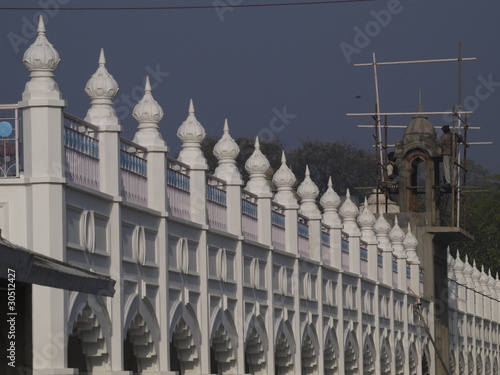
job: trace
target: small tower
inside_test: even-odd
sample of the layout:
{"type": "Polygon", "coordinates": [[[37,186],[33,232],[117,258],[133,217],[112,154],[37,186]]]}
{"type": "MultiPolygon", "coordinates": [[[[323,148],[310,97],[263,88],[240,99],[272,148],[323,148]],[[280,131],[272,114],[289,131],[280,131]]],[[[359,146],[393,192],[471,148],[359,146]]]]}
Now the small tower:
{"type": "MultiPolygon", "coordinates": [[[[431,216],[427,218],[431,225],[439,225],[440,216],[439,209],[439,193],[437,188],[439,181],[439,164],[441,157],[441,151],[436,142],[436,133],[433,126],[424,114],[416,114],[405,130],[403,140],[396,142],[395,152],[395,156],[401,160],[399,191],[400,195],[400,206],[401,212],[425,212],[431,216]]],[[[423,112],[422,105],[419,105],[418,112],[423,112]]]]}

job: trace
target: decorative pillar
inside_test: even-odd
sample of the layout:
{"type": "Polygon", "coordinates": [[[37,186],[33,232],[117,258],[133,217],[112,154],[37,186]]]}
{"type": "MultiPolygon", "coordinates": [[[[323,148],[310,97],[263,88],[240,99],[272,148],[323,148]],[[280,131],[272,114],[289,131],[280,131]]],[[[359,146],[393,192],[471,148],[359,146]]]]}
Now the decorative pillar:
{"type": "Polygon", "coordinates": [[[361,240],[367,244],[368,260],[368,278],[372,280],[377,280],[377,273],[378,269],[377,264],[377,256],[378,258],[377,249],[377,239],[374,232],[373,227],[376,221],[375,217],[371,211],[370,211],[366,197],[365,198],[364,206],[362,212],[358,215],[357,222],[361,229],[361,240]]]}
{"type": "Polygon", "coordinates": [[[201,149],[201,143],[206,135],[205,130],[195,116],[193,101],[191,99],[189,107],[188,116],[178,129],[177,135],[182,142],[182,148],[177,159],[190,167],[190,181],[191,215],[191,221],[206,225],[206,173],[208,166],[204,155],[201,149]]]}
{"type": "Polygon", "coordinates": [[[245,164],[245,170],[249,173],[250,177],[245,189],[251,193],[257,195],[258,223],[258,241],[269,246],[272,244],[271,237],[271,199],[273,195],[268,181],[266,177],[266,174],[270,167],[270,164],[267,158],[261,153],[258,136],[255,141],[254,151],[245,164]]]}
{"type": "Polygon", "coordinates": [[[378,245],[382,252],[382,282],[387,285],[392,285],[392,249],[388,234],[391,228],[390,225],[385,218],[383,214],[380,214],[374,225],[374,229],[377,235],[378,245]]]}
{"type": "Polygon", "coordinates": [[[119,88],[117,82],[107,70],[105,66],[106,62],[103,48],[101,49],[98,68],[86,84],[85,91],[91,100],[91,105],[84,120],[99,127],[99,157],[100,179],[100,190],[110,195],[117,196],[121,195],[120,166],[119,156],[120,150],[120,133],[122,129],[115,111],[113,107],[113,101],[118,92],[119,88]]]}
{"type": "Polygon", "coordinates": [[[321,220],[322,216],[316,204],[316,198],[319,194],[319,190],[316,184],[311,180],[308,166],[306,166],[305,179],[298,188],[297,192],[301,199],[300,207],[298,212],[308,218],[309,252],[309,257],[314,260],[321,261],[321,220]]]}
{"type": "MultiPolygon", "coordinates": [[[[122,128],[113,106],[113,101],[117,94],[119,89],[117,82],[107,70],[105,66],[106,62],[103,48],[101,49],[98,62],[98,68],[86,84],[85,91],[91,100],[90,107],[84,120],[99,128],[99,172],[100,176],[99,189],[104,192],[114,197],[109,220],[110,228],[114,228],[110,232],[110,248],[117,251],[111,251],[111,262],[110,269],[113,270],[112,276],[118,280],[122,280],[122,259],[121,216],[121,196],[120,141],[120,133],[122,128]]],[[[116,283],[116,291],[111,303],[110,317],[113,325],[113,334],[110,352],[111,371],[118,374],[123,368],[123,358],[122,347],[124,339],[122,332],[124,317],[123,309],[124,305],[122,283],[116,283]]]]}
{"type": "Polygon", "coordinates": [[[243,184],[240,173],[236,165],[236,158],[240,152],[240,148],[230,135],[227,118],[224,124],[223,135],[214,147],[213,152],[218,160],[218,165],[214,173],[215,176],[226,181],[227,207],[227,226],[228,232],[237,235],[241,235],[241,217],[242,213],[241,206],[241,188],[243,184]]]}
{"type": "MultiPolygon", "coordinates": [[[[208,166],[204,155],[201,149],[201,143],[206,135],[205,130],[199,121],[196,119],[193,101],[190,100],[188,115],[186,119],[178,129],[177,135],[182,142],[182,148],[177,159],[190,167],[189,173],[190,179],[190,212],[191,221],[201,224],[204,228],[201,231],[198,245],[199,251],[199,261],[201,265],[208,265],[207,240],[206,191],[206,173],[208,166]]],[[[208,289],[208,274],[205,266],[200,269],[200,311],[199,322],[202,332],[208,332],[210,312],[209,309],[210,303],[208,289]]],[[[202,351],[200,361],[202,374],[209,373],[210,365],[210,361],[209,350],[202,351]]],[[[200,343],[202,348],[210,348],[210,337],[204,333],[200,343]]]]}
{"type": "MultiPolygon", "coordinates": [[[[19,106],[23,110],[24,175],[28,184],[26,192],[28,204],[26,208],[26,226],[33,229],[28,234],[26,246],[35,252],[65,262],[65,214],[66,208],[64,184],[65,180],[64,134],[63,109],[66,104],[54,78],[54,72],[60,61],[59,54],[46,38],[43,17],[40,15],[36,40],[26,51],[23,58],[23,63],[30,73],[30,79],[26,84],[19,106]]],[[[56,373],[60,375],[75,374],[76,370],[67,368],[67,346],[68,340],[66,306],[67,292],[61,289],[32,285],[32,308],[41,324],[32,326],[33,373],[37,375],[47,375],[56,373]]]]}
{"type": "MultiPolygon", "coordinates": [[[[138,123],[138,129],[132,141],[147,149],[147,167],[148,207],[161,213],[158,227],[157,240],[159,249],[168,249],[168,234],[166,188],[166,155],[168,148],[159,130],[159,122],[163,119],[164,113],[162,108],[152,96],[149,77],[146,76],[144,97],[134,107],[132,114],[138,123]]],[[[170,365],[169,334],[168,330],[169,324],[169,312],[157,314],[160,328],[159,352],[165,354],[158,357],[160,371],[167,372],[170,365]]],[[[159,275],[159,298],[162,306],[166,306],[168,302],[168,271],[169,267],[167,251],[158,251],[159,275]]]]}
{"type": "Polygon", "coordinates": [[[410,280],[410,284],[409,286],[411,290],[415,295],[415,296],[419,296],[419,291],[420,281],[419,277],[420,269],[420,261],[417,254],[416,250],[418,243],[416,238],[411,231],[411,226],[408,222],[408,228],[407,233],[403,242],[404,247],[407,255],[407,261],[410,265],[410,273],[411,271],[410,280]]]}
{"type": "Polygon", "coordinates": [[[360,274],[360,231],[356,222],[356,218],[359,212],[358,207],[351,201],[349,188],[347,190],[346,195],[346,199],[340,208],[339,212],[343,219],[343,231],[349,235],[349,271],[355,274],[360,274]]]}
{"type": "Polygon", "coordinates": [[[401,290],[406,291],[406,264],[407,256],[404,250],[403,242],[405,238],[405,234],[398,224],[397,216],[395,216],[394,224],[388,236],[392,243],[393,251],[394,256],[397,258],[397,270],[398,274],[397,283],[397,288],[401,290]]]}
{"type": "Polygon", "coordinates": [[[337,209],[341,203],[341,199],[334,190],[332,186],[332,179],[329,177],[327,189],[320,199],[320,203],[324,210],[323,215],[323,223],[327,225],[331,228],[330,233],[330,264],[334,267],[341,269],[341,242],[342,222],[337,209]]]}
{"type": "Polygon", "coordinates": [[[286,250],[291,253],[296,254],[298,253],[297,242],[298,231],[297,227],[298,217],[298,207],[297,199],[292,189],[292,188],[296,181],[296,177],[286,164],[286,159],[284,151],[282,154],[281,165],[274,175],[272,180],[278,190],[273,199],[273,201],[285,207],[285,224],[286,250]]]}

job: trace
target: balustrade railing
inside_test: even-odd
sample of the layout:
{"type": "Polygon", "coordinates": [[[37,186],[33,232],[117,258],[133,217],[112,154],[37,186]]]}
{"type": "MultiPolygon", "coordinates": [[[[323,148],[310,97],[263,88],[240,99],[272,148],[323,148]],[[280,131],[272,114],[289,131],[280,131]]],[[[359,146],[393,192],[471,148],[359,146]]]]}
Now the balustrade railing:
{"type": "Polygon", "coordinates": [[[341,261],[342,269],[348,271],[349,271],[350,267],[349,266],[349,237],[347,233],[343,232],[342,231],[341,248],[341,261]]]}
{"type": "Polygon", "coordinates": [[[0,178],[6,178],[19,177],[20,171],[22,170],[21,165],[22,160],[21,159],[21,123],[20,112],[17,104],[6,104],[4,105],[0,105],[0,178]]]}
{"type": "Polygon", "coordinates": [[[398,268],[397,259],[394,255],[392,258],[392,273],[393,287],[398,287],[398,268]]]}
{"type": "Polygon", "coordinates": [[[380,249],[378,249],[377,258],[377,272],[378,280],[379,282],[383,282],[383,257],[382,253],[380,249]]]}
{"type": "Polygon", "coordinates": [[[190,218],[190,185],[189,166],[178,161],[167,157],[166,160],[167,167],[166,172],[166,185],[167,202],[169,211],[173,216],[189,220],[190,218]]]}
{"type": "Polygon", "coordinates": [[[362,276],[367,277],[368,275],[368,250],[367,243],[361,240],[360,245],[360,271],[362,276]]]}
{"type": "Polygon", "coordinates": [[[257,196],[244,190],[243,189],[241,198],[242,210],[242,233],[244,237],[254,241],[258,241],[258,215],[257,196]]]}
{"type": "Polygon", "coordinates": [[[224,181],[213,176],[207,175],[206,186],[207,212],[208,225],[213,228],[226,231],[227,227],[227,208],[226,185],[224,181]]]}
{"type": "Polygon", "coordinates": [[[423,296],[424,290],[424,271],[420,266],[419,269],[419,292],[420,296],[423,296]]]}
{"type": "Polygon", "coordinates": [[[92,189],[99,190],[100,177],[99,166],[99,150],[98,127],[65,112],[64,117],[65,166],[65,173],[67,180],[92,189]]]}
{"type": "Polygon", "coordinates": [[[272,245],[276,248],[281,250],[285,250],[286,246],[285,237],[285,217],[284,213],[285,209],[284,206],[278,204],[272,201],[271,220],[271,233],[272,245]]]}
{"type": "Polygon", "coordinates": [[[310,258],[309,249],[309,232],[308,219],[304,216],[299,214],[298,217],[297,227],[298,233],[298,249],[299,255],[305,257],[310,258]]]}
{"type": "Polygon", "coordinates": [[[122,185],[122,195],[125,201],[143,206],[147,206],[148,201],[147,170],[147,162],[146,158],[147,154],[147,149],[139,145],[124,139],[120,139],[120,161],[122,185]]]}
{"type": "Polygon", "coordinates": [[[321,230],[321,259],[325,264],[329,265],[333,264],[331,263],[330,254],[330,227],[323,224],[322,223],[321,230]]]}

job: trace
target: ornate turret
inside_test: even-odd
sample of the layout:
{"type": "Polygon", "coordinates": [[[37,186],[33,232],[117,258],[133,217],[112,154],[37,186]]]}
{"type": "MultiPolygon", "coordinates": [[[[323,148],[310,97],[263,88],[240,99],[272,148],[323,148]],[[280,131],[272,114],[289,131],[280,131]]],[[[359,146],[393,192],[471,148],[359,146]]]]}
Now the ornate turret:
{"type": "Polygon", "coordinates": [[[164,114],[162,108],[153,97],[151,93],[151,89],[149,77],[146,77],[145,92],[143,97],[133,109],[133,117],[138,121],[138,130],[135,135],[134,141],[142,146],[150,148],[165,148],[166,145],[159,130],[159,123],[162,119],[164,114]]]}
{"type": "Polygon", "coordinates": [[[357,221],[361,229],[361,238],[365,241],[369,241],[375,239],[375,234],[373,230],[373,226],[376,221],[375,217],[370,210],[367,202],[367,198],[365,196],[364,208],[358,216],[357,221]]]}
{"type": "Polygon", "coordinates": [[[22,98],[23,100],[36,99],[63,99],[57,84],[53,78],[54,72],[60,62],[60,58],[57,51],[47,39],[45,33],[45,27],[42,14],[40,16],[37,31],[38,35],[36,39],[25,52],[23,58],[23,63],[30,73],[30,81],[27,82],[22,98]]]}
{"type": "Polygon", "coordinates": [[[217,177],[223,179],[228,183],[233,184],[233,183],[242,184],[242,179],[236,164],[236,158],[241,150],[229,133],[228,122],[226,118],[223,129],[223,135],[214,147],[213,154],[218,158],[218,165],[213,174],[217,177]]]}
{"type": "Polygon", "coordinates": [[[101,49],[98,63],[99,65],[96,71],[91,77],[86,84],[85,91],[91,100],[91,106],[88,111],[85,120],[93,124],[98,126],[119,125],[119,120],[113,107],[113,101],[117,94],[119,89],[117,82],[107,70],[105,66],[106,62],[103,48],[101,49]]]}
{"type": "Polygon", "coordinates": [[[406,253],[405,255],[404,252],[403,242],[405,238],[405,234],[401,228],[400,227],[398,221],[397,216],[395,216],[394,224],[392,228],[388,234],[388,236],[392,243],[394,255],[396,255],[396,257],[401,258],[406,257],[406,253]]]}

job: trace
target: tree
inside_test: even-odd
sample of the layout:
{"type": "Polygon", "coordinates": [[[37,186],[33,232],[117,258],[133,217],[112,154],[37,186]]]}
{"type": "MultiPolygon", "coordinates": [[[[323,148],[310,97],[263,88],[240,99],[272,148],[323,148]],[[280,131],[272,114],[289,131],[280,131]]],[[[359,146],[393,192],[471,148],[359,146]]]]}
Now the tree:
{"type": "Polygon", "coordinates": [[[458,249],[462,257],[467,254],[470,260],[474,259],[479,266],[484,265],[486,269],[490,268],[494,274],[500,271],[500,174],[491,174],[481,166],[475,163],[470,163],[468,166],[469,173],[468,178],[468,185],[477,188],[478,192],[473,192],[465,194],[465,201],[463,206],[462,215],[463,226],[468,232],[474,236],[474,240],[466,242],[455,242],[451,244],[450,251],[454,254],[458,249]]]}

